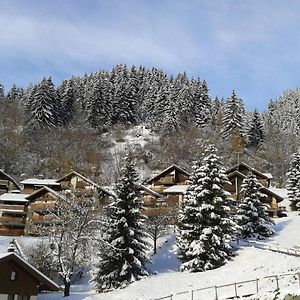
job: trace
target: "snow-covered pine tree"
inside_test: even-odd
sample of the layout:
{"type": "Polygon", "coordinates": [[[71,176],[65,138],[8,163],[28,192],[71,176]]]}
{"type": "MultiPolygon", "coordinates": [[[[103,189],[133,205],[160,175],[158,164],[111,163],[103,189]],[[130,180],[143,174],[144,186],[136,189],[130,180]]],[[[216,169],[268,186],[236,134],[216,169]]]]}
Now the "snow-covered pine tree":
{"type": "Polygon", "coordinates": [[[137,183],[138,175],[130,158],[126,158],[126,165],[123,167],[120,178],[116,185],[116,197],[112,203],[106,207],[106,218],[104,224],[104,231],[100,254],[100,260],[97,266],[97,272],[94,280],[97,285],[97,289],[99,292],[114,288],[124,287],[132,282],[149,275],[145,268],[145,264],[149,259],[146,253],[149,246],[145,241],[146,234],[144,224],[145,217],[140,214],[140,205],[138,201],[138,197],[139,189],[137,183]]]}
{"type": "Polygon", "coordinates": [[[179,250],[179,258],[181,262],[180,271],[186,270],[192,272],[203,271],[213,269],[219,267],[225,263],[232,254],[232,248],[229,243],[234,236],[235,232],[235,224],[231,219],[229,212],[229,203],[228,194],[224,189],[224,184],[228,183],[228,179],[225,174],[225,170],[217,155],[215,153],[216,149],[211,146],[206,149],[206,155],[201,161],[197,161],[193,167],[193,171],[190,180],[190,185],[184,197],[182,208],[179,214],[177,243],[179,250]]]}
{"type": "Polygon", "coordinates": [[[260,146],[264,144],[265,140],[265,132],[263,124],[259,114],[257,110],[255,109],[251,120],[249,125],[248,136],[248,146],[251,147],[258,149],[260,146]]]}
{"type": "Polygon", "coordinates": [[[287,178],[286,187],[288,191],[288,198],[290,201],[290,206],[292,210],[300,210],[300,153],[296,152],[293,156],[289,166],[289,170],[287,174],[287,178]]]}
{"type": "Polygon", "coordinates": [[[4,88],[2,84],[0,82],[0,99],[3,99],[4,97],[4,88]]]}
{"type": "Polygon", "coordinates": [[[243,181],[241,188],[241,201],[239,205],[236,217],[237,223],[241,227],[239,235],[242,239],[253,238],[264,239],[270,236],[274,233],[272,226],[273,222],[266,212],[266,206],[264,202],[267,196],[260,192],[259,190],[262,186],[258,181],[254,175],[250,174],[243,181]]]}
{"type": "Polygon", "coordinates": [[[225,102],[224,111],[222,122],[222,134],[225,139],[226,139],[232,134],[237,132],[238,131],[243,135],[244,132],[243,127],[243,123],[245,115],[245,113],[243,105],[243,101],[236,96],[235,91],[233,91],[232,95],[228,98],[226,104],[225,102]]]}
{"type": "Polygon", "coordinates": [[[70,123],[74,116],[75,112],[75,96],[74,85],[72,80],[66,80],[61,84],[61,88],[58,89],[58,93],[60,98],[61,106],[61,118],[63,122],[64,125],[68,125],[70,123]]]}
{"type": "Polygon", "coordinates": [[[202,127],[206,125],[211,118],[211,103],[210,98],[208,93],[209,91],[207,85],[205,81],[201,81],[199,78],[196,80],[191,80],[190,85],[190,89],[192,105],[191,106],[192,112],[194,116],[194,120],[197,125],[197,126],[202,127]]]}
{"type": "Polygon", "coordinates": [[[35,88],[33,88],[31,93],[26,104],[26,109],[27,115],[26,114],[27,123],[28,128],[35,128],[50,129],[61,125],[60,103],[55,89],[53,84],[51,78],[48,79],[44,78],[41,82],[37,84],[35,88]]]}
{"type": "Polygon", "coordinates": [[[86,107],[87,113],[87,121],[93,128],[97,128],[101,131],[106,131],[110,126],[112,122],[112,107],[108,93],[110,82],[104,77],[99,76],[96,80],[88,96],[86,107]]]}

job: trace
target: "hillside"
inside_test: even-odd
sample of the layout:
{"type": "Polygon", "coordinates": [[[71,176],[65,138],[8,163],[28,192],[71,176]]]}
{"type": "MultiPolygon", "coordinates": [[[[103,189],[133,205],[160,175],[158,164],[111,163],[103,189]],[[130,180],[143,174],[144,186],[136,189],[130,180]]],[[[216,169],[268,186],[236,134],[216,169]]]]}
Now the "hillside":
{"type": "MultiPolygon", "coordinates": [[[[178,262],[176,256],[175,237],[172,235],[160,240],[161,247],[157,255],[152,257],[153,264],[148,267],[157,274],[132,284],[126,288],[103,294],[96,294],[89,282],[90,277],[88,274],[82,278],[82,280],[72,286],[70,300],[108,300],[149,300],[185,291],[218,285],[229,284],[258,278],[262,278],[266,276],[300,272],[299,257],[274,252],[267,250],[258,249],[252,246],[240,245],[235,257],[221,268],[201,273],[187,273],[178,271],[178,262]]],[[[265,241],[264,243],[273,247],[300,249],[300,237],[298,233],[300,225],[300,217],[298,213],[290,212],[288,217],[277,219],[275,227],[276,232],[273,237],[265,241]]],[[[298,279],[292,276],[289,276],[279,279],[280,295],[280,299],[284,299],[284,296],[289,293],[298,292],[299,288],[298,279]]],[[[270,280],[265,279],[259,281],[259,288],[260,294],[250,299],[274,299],[274,292],[276,288],[276,282],[274,279],[270,280]]],[[[214,299],[213,289],[211,289],[205,292],[197,292],[194,299],[214,299]]],[[[238,286],[238,291],[246,293],[253,293],[255,290],[255,283],[251,283],[238,286]]],[[[62,299],[64,297],[60,294],[40,294],[38,300],[62,299]]],[[[233,286],[219,290],[220,297],[233,295],[234,291],[233,286]]],[[[4,252],[11,237],[0,237],[0,252],[4,252]]],[[[37,239],[31,238],[18,237],[18,241],[23,245],[34,243],[37,239]]],[[[190,294],[174,296],[173,300],[181,300],[190,299],[190,294]]]]}

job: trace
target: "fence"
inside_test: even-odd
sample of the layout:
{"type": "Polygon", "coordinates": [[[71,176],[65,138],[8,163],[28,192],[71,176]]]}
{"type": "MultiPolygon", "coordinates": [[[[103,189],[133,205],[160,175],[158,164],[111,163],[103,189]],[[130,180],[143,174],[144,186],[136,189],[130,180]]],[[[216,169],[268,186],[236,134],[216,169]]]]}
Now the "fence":
{"type": "Polygon", "coordinates": [[[267,250],[280,253],[285,254],[296,256],[300,256],[300,249],[290,248],[286,248],[278,246],[276,246],[268,244],[260,243],[256,241],[243,241],[242,244],[247,243],[245,244],[249,246],[253,246],[256,248],[260,249],[267,250]]]}
{"type": "Polygon", "coordinates": [[[291,277],[295,281],[294,283],[298,282],[300,286],[300,273],[284,273],[286,274],[274,275],[268,276],[263,278],[250,280],[215,286],[213,286],[185,291],[168,295],[163,297],[152,299],[155,300],[204,300],[202,299],[210,300],[233,299],[250,296],[256,294],[260,292],[272,292],[280,289],[280,279],[286,277],[291,277]]]}

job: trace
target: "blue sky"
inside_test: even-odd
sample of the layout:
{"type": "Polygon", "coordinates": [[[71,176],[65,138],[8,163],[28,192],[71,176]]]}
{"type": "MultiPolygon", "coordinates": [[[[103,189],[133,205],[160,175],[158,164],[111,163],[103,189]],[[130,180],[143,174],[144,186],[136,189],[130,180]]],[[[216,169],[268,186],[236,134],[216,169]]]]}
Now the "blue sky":
{"type": "Polygon", "coordinates": [[[7,91],[14,82],[20,87],[39,81],[42,77],[51,75],[56,84],[72,75],[79,75],[96,71],[100,69],[111,69],[115,64],[123,63],[158,67],[172,74],[184,71],[191,77],[199,77],[206,80],[212,96],[229,97],[233,88],[245,102],[248,109],[266,110],[269,98],[276,99],[285,89],[299,87],[300,57],[300,1],[280,0],[154,0],[2,0],[0,14],[0,81],[7,91]]]}

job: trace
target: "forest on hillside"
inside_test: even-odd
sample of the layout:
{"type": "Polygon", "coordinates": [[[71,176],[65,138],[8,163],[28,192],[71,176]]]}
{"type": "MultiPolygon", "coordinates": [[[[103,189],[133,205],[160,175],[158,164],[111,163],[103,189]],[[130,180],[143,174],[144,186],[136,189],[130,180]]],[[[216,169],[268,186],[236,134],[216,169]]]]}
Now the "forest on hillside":
{"type": "Polygon", "coordinates": [[[35,176],[56,177],[74,169],[93,177],[100,184],[110,184],[116,180],[124,154],[121,150],[116,151],[116,143],[122,143],[127,132],[134,127],[149,129],[157,139],[145,139],[146,143],[138,146],[128,145],[139,165],[147,169],[149,174],[153,170],[165,168],[174,162],[188,170],[207,144],[215,144],[227,167],[241,160],[264,172],[273,173],[275,183],[280,187],[285,184],[288,167],[292,154],[298,150],[298,136],[300,129],[300,89],[285,91],[278,99],[270,100],[268,110],[262,113],[257,111],[250,112],[245,109],[243,101],[233,90],[232,95],[211,99],[206,81],[198,78],[190,78],[183,72],[174,76],[158,69],[121,65],[117,65],[110,71],[104,70],[79,77],[74,76],[61,82],[59,86],[55,87],[51,78],[43,78],[40,82],[24,87],[13,86],[7,93],[1,85],[0,90],[0,168],[19,179],[22,175],[35,176]]]}

